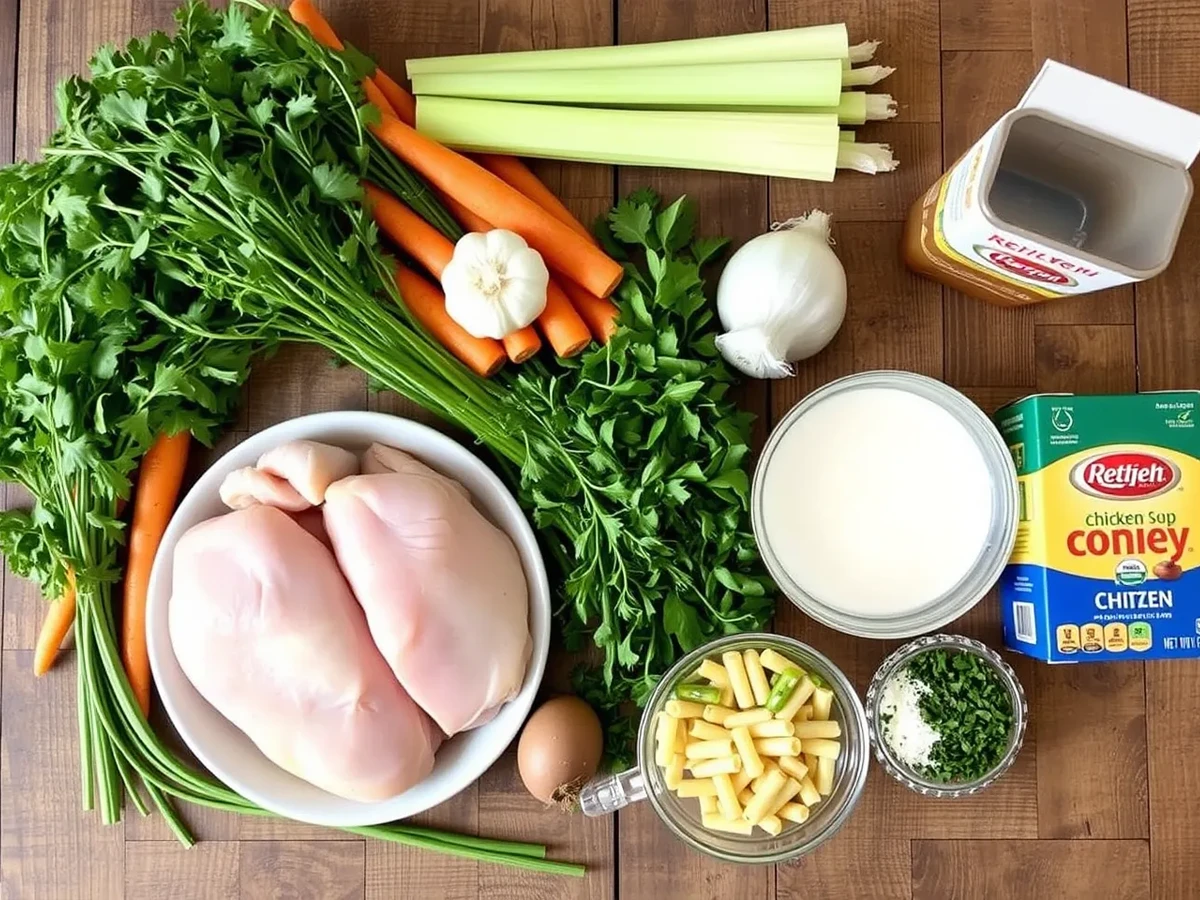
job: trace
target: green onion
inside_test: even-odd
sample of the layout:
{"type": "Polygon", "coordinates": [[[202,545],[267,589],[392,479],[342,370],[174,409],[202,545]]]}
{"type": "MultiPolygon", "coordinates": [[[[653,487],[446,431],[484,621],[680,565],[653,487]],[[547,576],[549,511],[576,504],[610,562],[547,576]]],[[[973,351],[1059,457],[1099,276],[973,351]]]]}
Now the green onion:
{"type": "Polygon", "coordinates": [[[637,44],[434,57],[408,60],[407,71],[410,78],[431,73],[464,72],[539,71],[573,69],[617,69],[640,66],[663,66],[810,59],[847,59],[854,62],[867,61],[875,50],[874,42],[850,48],[845,24],[835,24],[694,39],[637,44]]]}
{"type": "Polygon", "coordinates": [[[681,683],[676,686],[674,690],[675,699],[711,704],[720,703],[721,689],[714,685],[706,685],[691,683],[681,683]]]}
{"type": "Polygon", "coordinates": [[[809,673],[810,681],[818,688],[827,686],[827,682],[821,676],[814,672],[809,673]]]}
{"type": "MultiPolygon", "coordinates": [[[[700,106],[727,105],[737,107],[836,107],[840,102],[844,74],[838,59],[824,59],[628,68],[606,70],[580,69],[558,71],[462,72],[419,74],[413,76],[413,92],[420,97],[427,95],[527,102],[624,107],[700,106]]],[[[846,74],[864,71],[851,69],[846,74]]]]}
{"type": "Polygon", "coordinates": [[[779,675],[773,686],[765,704],[766,709],[773,713],[778,712],[784,708],[804,674],[797,668],[789,668],[779,675]]]}

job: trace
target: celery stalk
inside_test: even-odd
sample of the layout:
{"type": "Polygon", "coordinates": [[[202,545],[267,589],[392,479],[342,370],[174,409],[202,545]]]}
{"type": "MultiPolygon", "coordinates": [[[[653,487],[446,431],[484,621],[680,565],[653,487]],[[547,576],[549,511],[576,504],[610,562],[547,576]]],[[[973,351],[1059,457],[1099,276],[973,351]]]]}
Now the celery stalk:
{"type": "Polygon", "coordinates": [[[698,106],[721,105],[737,106],[834,107],[839,103],[844,73],[838,59],[642,67],[603,70],[574,69],[549,72],[535,71],[472,72],[417,74],[412,78],[414,94],[511,101],[619,107],[698,106]]]}
{"type": "Polygon", "coordinates": [[[845,24],[836,24],[685,40],[638,44],[435,57],[408,60],[407,67],[409,78],[425,74],[451,72],[490,72],[523,70],[604,69],[631,67],[850,58],[850,49],[845,24]]]}
{"type": "Polygon", "coordinates": [[[888,148],[878,144],[842,144],[836,115],[744,113],[603,109],[428,96],[421,96],[417,104],[417,128],[426,135],[461,150],[615,164],[691,168],[831,181],[837,167],[884,171],[893,166],[888,148]],[[843,150],[847,146],[857,148],[853,154],[843,150]]]}
{"type": "Polygon", "coordinates": [[[856,87],[873,85],[889,76],[895,71],[894,67],[878,65],[869,65],[844,70],[842,74],[842,83],[844,87],[856,87]]]}
{"type": "Polygon", "coordinates": [[[686,106],[681,104],[665,105],[654,107],[663,110],[682,110],[736,113],[779,114],[837,114],[840,125],[861,125],[867,122],[893,118],[897,113],[896,102],[890,94],[847,91],[842,93],[837,106],[817,107],[770,106],[752,107],[741,105],[718,105],[686,106]]]}

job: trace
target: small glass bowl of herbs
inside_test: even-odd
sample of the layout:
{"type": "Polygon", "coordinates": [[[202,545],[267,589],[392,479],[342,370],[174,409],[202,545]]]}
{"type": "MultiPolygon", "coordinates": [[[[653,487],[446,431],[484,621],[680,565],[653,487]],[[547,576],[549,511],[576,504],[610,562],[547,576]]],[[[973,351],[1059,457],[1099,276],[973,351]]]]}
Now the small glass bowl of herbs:
{"type": "Polygon", "coordinates": [[[871,741],[876,757],[890,775],[916,792],[933,797],[957,797],[975,794],[996,781],[1014,762],[1022,745],[1026,728],[1028,709],[1024,691],[1011,667],[990,647],[964,636],[943,634],[919,638],[897,649],[881,664],[869,686],[865,704],[871,741]]]}

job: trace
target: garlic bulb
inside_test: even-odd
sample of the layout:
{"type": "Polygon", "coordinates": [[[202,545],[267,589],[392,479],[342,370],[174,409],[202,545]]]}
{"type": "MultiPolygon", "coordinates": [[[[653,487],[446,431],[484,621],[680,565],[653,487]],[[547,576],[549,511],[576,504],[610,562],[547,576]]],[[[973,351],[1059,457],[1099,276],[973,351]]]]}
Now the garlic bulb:
{"type": "Polygon", "coordinates": [[[545,308],[549,273],[541,255],[529,246],[523,238],[509,230],[496,229],[481,233],[467,233],[456,243],[451,261],[444,268],[441,279],[448,314],[473,337],[500,339],[532,323],[545,308]]]}
{"type": "Polygon", "coordinates": [[[844,269],[830,246],[829,215],[816,209],[809,214],[773,227],[772,231],[750,240],[731,257],[720,279],[717,292],[717,311],[726,332],[716,338],[716,347],[731,365],[753,378],[782,378],[792,375],[791,363],[815,355],[833,339],[845,316],[847,287],[844,269]]]}

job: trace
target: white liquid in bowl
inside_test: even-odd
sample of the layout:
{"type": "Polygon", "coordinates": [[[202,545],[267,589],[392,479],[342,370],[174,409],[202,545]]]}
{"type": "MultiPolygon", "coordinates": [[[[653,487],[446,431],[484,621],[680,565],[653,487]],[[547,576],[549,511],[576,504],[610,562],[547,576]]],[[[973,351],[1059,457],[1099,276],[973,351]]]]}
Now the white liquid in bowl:
{"type": "Polygon", "coordinates": [[[780,566],[804,592],[825,605],[851,615],[880,618],[909,613],[940,598],[957,585],[977,563],[988,537],[993,515],[993,485],[984,454],[966,427],[953,415],[929,399],[899,388],[867,387],[830,394],[796,419],[781,437],[766,467],[762,484],[762,518],[765,540],[780,566]]]}

